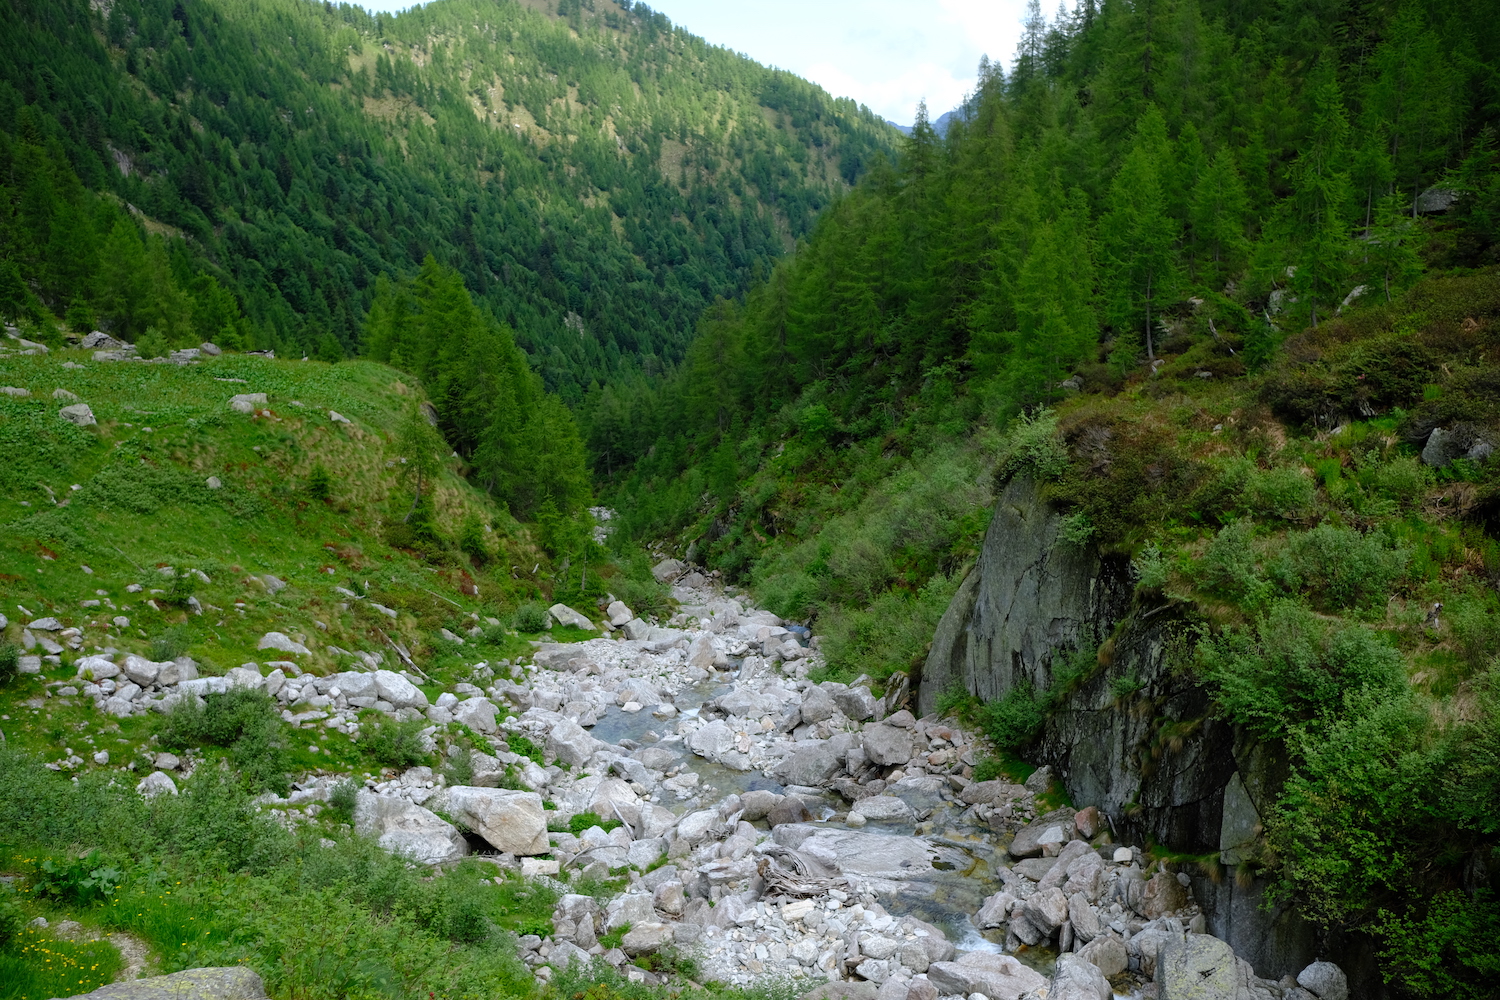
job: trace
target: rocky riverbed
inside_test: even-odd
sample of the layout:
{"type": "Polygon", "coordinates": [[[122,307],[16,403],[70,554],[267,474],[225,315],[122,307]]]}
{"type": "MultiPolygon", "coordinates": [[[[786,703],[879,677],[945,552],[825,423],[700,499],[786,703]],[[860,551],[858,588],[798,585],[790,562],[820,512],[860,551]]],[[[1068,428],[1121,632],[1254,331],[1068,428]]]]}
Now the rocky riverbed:
{"type": "MultiPolygon", "coordinates": [[[[655,568],[681,606],[665,625],[646,623],[617,601],[606,611],[605,637],[576,644],[540,644],[527,664],[475,664],[470,679],[430,703],[413,678],[368,656],[368,670],[300,677],[290,661],[241,667],[222,678],[195,678],[190,664],[90,657],[79,661],[79,686],[115,715],[169,708],[180,700],[233,686],[256,686],[279,700],[290,724],[357,732],[362,707],[429,722],[428,740],[455,721],[487,740],[491,752],[471,752],[469,784],[451,786],[426,766],[362,789],[355,810],[356,828],[426,864],[445,864],[477,851],[497,865],[560,884],[552,937],[522,937],[523,957],[543,980],[557,967],[599,956],[641,981],[656,978],[628,960],[666,948],[697,955],[702,975],[735,984],[788,976],[857,1000],[1106,999],[1114,995],[1271,1000],[1344,1000],[1348,990],[1337,967],[1318,962],[1295,981],[1263,981],[1222,942],[1207,935],[1186,874],[1115,841],[1109,819],[1093,807],[1049,807],[1046,769],[1021,784],[972,778],[984,751],[976,735],[938,716],[912,717],[901,688],[876,698],[868,684],[812,683],[807,677],[822,661],[817,637],[722,591],[711,577],[671,559],[655,568]],[[623,879],[624,891],[605,901],[569,890],[581,880],[623,879]],[[599,816],[600,825],[565,833],[573,816],[599,816]],[[541,747],[543,765],[518,750],[541,747]]],[[[339,778],[309,779],[276,805],[315,812],[339,778]]],[[[165,769],[143,779],[142,793],[175,792],[165,769]]],[[[552,612],[561,621],[594,628],[587,617],[561,605],[552,612]]],[[[295,654],[286,635],[270,633],[265,648],[295,654]]]]}

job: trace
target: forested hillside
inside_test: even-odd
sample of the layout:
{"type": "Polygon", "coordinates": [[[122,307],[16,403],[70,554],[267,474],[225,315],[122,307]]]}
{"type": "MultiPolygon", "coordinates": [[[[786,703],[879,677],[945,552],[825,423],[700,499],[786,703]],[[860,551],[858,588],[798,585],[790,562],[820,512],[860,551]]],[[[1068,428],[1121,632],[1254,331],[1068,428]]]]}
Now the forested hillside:
{"type": "MultiPolygon", "coordinates": [[[[1136,614],[1170,622],[1169,668],[1212,698],[1209,719],[1236,726],[1291,768],[1264,826],[1264,850],[1244,869],[1331,933],[1363,934],[1389,989],[1402,996],[1493,996],[1495,964],[1471,942],[1494,940],[1497,825],[1487,809],[1499,771],[1500,503],[1492,451],[1499,445],[1500,231],[1500,30],[1482,3],[1280,5],[1192,1],[1083,4],[1050,24],[1034,2],[1014,65],[983,64],[975,93],[942,139],[921,119],[893,167],[879,169],[822,216],[814,234],[743,300],[708,310],[682,367],[660,379],[617,380],[589,400],[588,440],[628,527],[748,583],[761,602],[826,634],[830,677],[919,675],[943,610],[974,565],[995,500],[1007,483],[1026,476],[1063,520],[1061,543],[1118,561],[1133,583],[1136,614]]],[[[974,713],[1001,749],[1031,757],[1047,716],[1110,661],[1112,640],[1097,650],[1052,650],[1053,688],[1018,687],[987,706],[962,687],[930,695],[945,709],[974,713]]],[[[1169,719],[1129,675],[1115,687],[1113,710],[1146,713],[1158,735],[1138,749],[1143,773],[1193,741],[1205,718],[1169,719]]],[[[1213,878],[1227,878],[1214,853],[1201,861],[1213,878]]]]}
{"type": "Polygon", "coordinates": [[[884,149],[895,134],[864,109],[695,38],[643,5],[442,1],[396,16],[301,0],[66,0],[9,4],[0,15],[6,45],[0,65],[0,313],[48,328],[55,318],[82,332],[97,326],[133,342],[153,327],[170,348],[206,340],[333,359],[357,353],[380,275],[399,285],[429,256],[457,273],[488,314],[510,327],[550,389],[576,400],[591,381],[621,369],[659,370],[680,356],[697,314],[718,297],[740,295],[884,149]]]}

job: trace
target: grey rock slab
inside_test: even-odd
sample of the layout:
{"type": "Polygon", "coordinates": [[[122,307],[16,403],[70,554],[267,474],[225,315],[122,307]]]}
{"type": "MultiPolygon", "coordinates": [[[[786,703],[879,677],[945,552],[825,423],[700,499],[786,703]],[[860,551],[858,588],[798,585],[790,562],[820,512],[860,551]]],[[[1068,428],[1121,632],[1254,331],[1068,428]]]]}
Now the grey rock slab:
{"type": "Polygon", "coordinates": [[[379,698],[388,702],[397,709],[406,708],[425,709],[429,703],[425,694],[403,676],[393,671],[381,669],[375,672],[375,686],[379,698]]]}
{"type": "Polygon", "coordinates": [[[1076,954],[1064,954],[1059,957],[1047,1000],[1111,1000],[1114,994],[1107,979],[1095,965],[1076,954]]]}
{"type": "Polygon", "coordinates": [[[1128,954],[1125,944],[1118,938],[1111,935],[1104,935],[1094,939],[1078,950],[1077,954],[1094,965],[1108,978],[1122,974],[1128,967],[1128,954]]]}
{"type": "Polygon", "coordinates": [[[1159,1000],[1236,1000],[1238,977],[1234,953],[1228,944],[1209,935],[1190,934],[1183,938],[1172,935],[1162,944],[1155,965],[1155,982],[1159,985],[1159,1000]]]}
{"type": "Polygon", "coordinates": [[[89,993],[78,995],[70,1000],[186,1000],[264,1000],[266,993],[261,977],[250,968],[238,966],[198,968],[172,974],[105,985],[89,993]]]}
{"type": "Polygon", "coordinates": [[[355,831],[364,835],[375,836],[381,848],[407,856],[422,864],[440,864],[459,860],[468,853],[467,842],[457,828],[425,808],[401,798],[362,791],[357,795],[354,816],[355,831]]]}
{"type": "Polygon", "coordinates": [[[818,986],[801,995],[797,1000],[878,1000],[878,986],[871,982],[853,982],[833,981],[818,986]]]}
{"type": "Polygon", "coordinates": [[[909,762],[913,754],[913,739],[909,730],[882,724],[872,724],[865,727],[863,735],[863,749],[866,756],[872,763],[883,766],[900,766],[909,762]]]}
{"type": "Polygon", "coordinates": [[[149,798],[162,794],[178,795],[178,791],[175,783],[170,776],[159,770],[154,771],[139,782],[136,787],[137,792],[143,796],[149,798]]]}
{"type": "Polygon", "coordinates": [[[493,734],[499,732],[496,721],[497,707],[486,698],[471,698],[455,705],[449,710],[453,719],[482,734],[493,734]]]}
{"type": "Polygon", "coordinates": [[[930,965],[926,973],[930,982],[942,995],[981,993],[993,1000],[1017,1000],[1024,995],[1047,985],[1046,977],[1021,964],[1014,956],[985,952],[968,952],[954,962],[938,962],[930,965]]]}
{"type": "Polygon", "coordinates": [[[586,764],[601,743],[573,721],[563,718],[554,724],[547,734],[545,743],[546,755],[550,758],[573,767],[586,764]]]}
{"type": "Polygon", "coordinates": [[[594,631],[595,627],[590,619],[585,615],[566,605],[559,603],[550,607],[548,613],[559,625],[576,627],[585,630],[594,631]]]}
{"type": "Polygon", "coordinates": [[[916,815],[912,807],[903,800],[894,796],[869,796],[858,800],[850,810],[851,814],[858,814],[868,821],[909,823],[915,821],[916,815]]]}
{"type": "Polygon", "coordinates": [[[258,642],[257,649],[263,650],[270,649],[290,654],[309,655],[311,651],[304,645],[293,640],[283,632],[272,631],[265,634],[258,642]]]}
{"type": "Polygon", "coordinates": [[[687,739],[688,748],[697,755],[713,760],[718,760],[726,753],[735,749],[737,736],[734,731],[722,720],[715,720],[692,733],[687,739]]]}
{"type": "Polygon", "coordinates": [[[1034,892],[1025,902],[1024,911],[1028,920],[1046,935],[1052,935],[1069,917],[1068,900],[1059,888],[1051,888],[1034,892]]]}
{"type": "Polygon", "coordinates": [[[459,821],[465,824],[498,851],[519,856],[541,855],[550,852],[542,799],[538,793],[467,786],[455,786],[447,789],[447,812],[459,821]]]}
{"type": "Polygon", "coordinates": [[[248,393],[233,396],[228,403],[228,408],[235,412],[245,414],[254,414],[258,409],[265,408],[268,404],[268,399],[266,393],[248,393]]]}
{"type": "Polygon", "coordinates": [[[833,698],[838,708],[846,717],[855,722],[863,722],[875,716],[879,703],[867,687],[855,686],[834,693],[833,698]]]}
{"type": "Polygon", "coordinates": [[[812,686],[805,691],[800,706],[802,723],[812,724],[830,719],[838,709],[835,701],[831,694],[822,686],[812,686]]]}
{"type": "Polygon", "coordinates": [[[686,564],[676,559],[665,559],[652,568],[653,575],[659,583],[666,584],[674,581],[688,570],[686,564]]]}
{"type": "Polygon", "coordinates": [[[1347,978],[1341,967],[1329,962],[1321,961],[1312,963],[1301,971],[1297,977],[1298,985],[1309,991],[1320,1000],[1347,1000],[1349,993],[1347,978]]]}
{"type": "Polygon", "coordinates": [[[787,784],[815,787],[821,785],[836,775],[842,768],[841,755],[832,741],[821,741],[794,752],[785,765],[784,776],[787,784]]]}
{"type": "Polygon", "coordinates": [[[651,921],[635,925],[622,938],[621,947],[627,955],[634,957],[655,951],[673,941],[673,927],[668,923],[651,921]]]}

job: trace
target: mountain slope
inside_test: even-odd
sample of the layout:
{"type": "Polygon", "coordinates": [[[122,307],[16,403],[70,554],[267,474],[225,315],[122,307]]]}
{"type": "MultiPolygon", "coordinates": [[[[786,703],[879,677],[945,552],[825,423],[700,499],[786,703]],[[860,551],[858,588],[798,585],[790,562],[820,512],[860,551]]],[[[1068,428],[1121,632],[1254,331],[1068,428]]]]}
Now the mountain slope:
{"type": "MultiPolygon", "coordinates": [[[[510,1],[444,0],[394,17],[291,0],[126,0],[105,6],[69,1],[10,5],[0,16],[9,45],[0,59],[0,126],[16,145],[51,147],[77,173],[83,187],[116,194],[157,233],[186,235],[193,248],[178,277],[208,273],[233,294],[248,344],[285,350],[355,351],[376,274],[408,275],[428,253],[461,272],[470,290],[511,327],[552,386],[570,395],[622,364],[651,366],[678,357],[696,315],[717,296],[738,294],[810,226],[814,216],[887,147],[892,134],[865,109],[703,42],[642,7],[628,13],[610,3],[543,13],[510,1]]],[[[93,280],[113,222],[105,212],[42,220],[20,206],[28,193],[12,189],[7,200],[16,215],[6,257],[54,316],[72,307],[132,339],[145,328],[93,280]],[[55,268],[54,231],[64,233],[70,268],[55,268]]]]}

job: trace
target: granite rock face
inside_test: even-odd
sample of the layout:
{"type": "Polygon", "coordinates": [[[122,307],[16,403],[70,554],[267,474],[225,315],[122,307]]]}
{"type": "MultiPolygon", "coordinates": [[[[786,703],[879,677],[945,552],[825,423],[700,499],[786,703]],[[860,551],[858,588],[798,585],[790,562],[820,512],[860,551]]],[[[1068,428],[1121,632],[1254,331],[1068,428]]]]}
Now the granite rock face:
{"type": "Polygon", "coordinates": [[[264,1000],[266,993],[262,980],[253,970],[243,967],[212,967],[189,970],[168,975],[111,984],[70,1000],[107,1000],[264,1000]]]}

